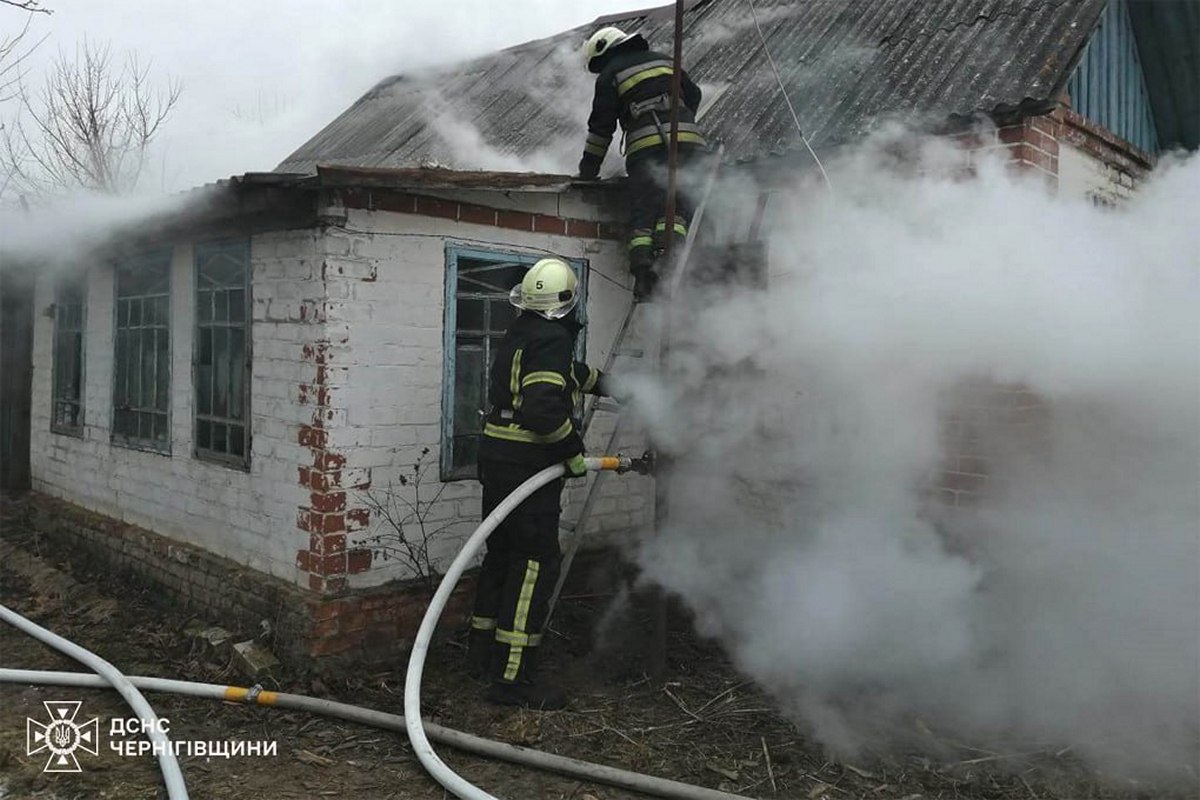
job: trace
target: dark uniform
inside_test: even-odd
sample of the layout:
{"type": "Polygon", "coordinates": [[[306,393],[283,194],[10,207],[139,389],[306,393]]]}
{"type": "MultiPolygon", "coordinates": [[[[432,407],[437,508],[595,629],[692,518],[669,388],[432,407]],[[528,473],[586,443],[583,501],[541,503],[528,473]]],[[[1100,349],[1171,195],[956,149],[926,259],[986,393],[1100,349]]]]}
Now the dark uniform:
{"type": "MultiPolygon", "coordinates": [[[[623,132],[623,145],[630,190],[628,243],[630,270],[636,274],[651,267],[654,261],[654,251],[663,247],[666,234],[665,212],[670,119],[670,101],[673,70],[671,57],[651,50],[640,34],[594,58],[590,66],[599,68],[584,154],[579,165],[580,177],[596,178],[619,122],[623,132]]],[[[681,168],[707,143],[694,119],[701,100],[701,91],[685,72],[681,76],[682,103],[679,110],[678,143],[681,168]]],[[[673,229],[678,236],[686,236],[691,210],[685,193],[679,193],[673,229]]]]}
{"type": "MultiPolygon", "coordinates": [[[[491,370],[489,391],[494,405],[487,417],[480,448],[479,469],[483,490],[484,518],[517,487],[540,470],[583,453],[583,444],[574,414],[582,393],[604,394],[602,373],[574,360],[575,341],[581,326],[571,318],[552,321],[532,312],[523,312],[510,326],[498,348],[491,370]]],[[[485,630],[495,637],[487,670],[493,680],[504,684],[531,683],[528,649],[539,645],[550,599],[561,565],[558,535],[562,478],[538,490],[503,521],[489,539],[479,579],[471,626],[474,640],[485,630]]]]}

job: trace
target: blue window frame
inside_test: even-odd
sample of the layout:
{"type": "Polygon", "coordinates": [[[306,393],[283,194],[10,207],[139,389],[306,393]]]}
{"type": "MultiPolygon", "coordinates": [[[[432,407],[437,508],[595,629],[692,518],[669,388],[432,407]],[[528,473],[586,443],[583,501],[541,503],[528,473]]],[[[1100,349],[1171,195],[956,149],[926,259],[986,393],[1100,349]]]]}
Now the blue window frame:
{"type": "MultiPolygon", "coordinates": [[[[488,378],[495,349],[515,315],[515,310],[508,302],[510,289],[521,280],[528,267],[544,256],[532,254],[446,245],[446,262],[442,423],[440,470],[442,480],[472,479],[476,477],[476,466],[483,419],[490,405],[488,378]]],[[[579,260],[565,259],[580,277],[580,321],[586,325],[587,275],[586,262],[579,260]]],[[[586,336],[580,335],[577,345],[579,358],[583,358],[586,336]]]]}

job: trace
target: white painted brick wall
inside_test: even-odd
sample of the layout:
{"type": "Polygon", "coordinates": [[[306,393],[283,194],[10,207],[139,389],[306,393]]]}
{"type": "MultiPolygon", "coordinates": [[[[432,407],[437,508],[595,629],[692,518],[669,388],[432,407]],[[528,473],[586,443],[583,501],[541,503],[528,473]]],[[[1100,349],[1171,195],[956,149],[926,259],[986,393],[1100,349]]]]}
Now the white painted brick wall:
{"type": "MultiPolygon", "coordinates": [[[[400,474],[408,472],[423,448],[429,447],[426,493],[436,493],[441,433],[445,251],[447,240],[482,249],[558,253],[566,257],[587,259],[593,272],[589,280],[587,352],[590,364],[601,366],[631,299],[628,291],[620,286],[626,282],[624,251],[619,242],[601,242],[389,213],[351,210],[346,227],[363,233],[330,232],[325,252],[350,254],[326,257],[327,274],[351,284],[346,300],[331,305],[331,322],[345,321],[350,335],[344,347],[337,347],[332,360],[348,365],[346,385],[338,389],[339,404],[348,408],[347,428],[331,432],[332,444],[346,454],[350,466],[370,469],[373,492],[397,485],[400,474]],[[350,244],[334,242],[345,236],[350,244]]],[[[447,483],[438,506],[429,512],[435,527],[453,523],[432,548],[438,558],[447,561],[480,519],[479,484],[473,480],[447,483]]],[[[653,484],[636,476],[611,477],[588,527],[610,531],[623,531],[645,519],[653,484]]],[[[372,585],[405,574],[398,562],[388,561],[350,578],[352,586],[372,585]]],[[[516,193],[509,205],[519,210],[555,213],[558,204],[539,196],[522,203],[516,193]]],[[[575,515],[582,500],[583,482],[572,482],[564,517],[575,515]]],[[[368,530],[352,535],[351,545],[381,531],[378,521],[368,530]]],[[[446,198],[478,203],[481,198],[444,192],[446,198]]],[[[604,439],[593,434],[588,445],[596,453],[604,439]]],[[[347,505],[363,504],[352,492],[347,505]]],[[[588,542],[599,545],[603,536],[592,536],[588,542]]]]}
{"type": "MultiPolygon", "coordinates": [[[[112,270],[100,266],[90,272],[86,324],[85,430],[82,439],[50,433],[52,320],[39,314],[36,319],[34,363],[33,475],[38,490],[212,551],[273,575],[307,586],[307,575],[296,568],[296,551],[309,547],[308,535],[297,527],[297,510],[310,502],[299,482],[299,467],[312,464],[313,452],[297,442],[301,427],[311,422],[314,406],[300,403],[300,385],[314,382],[316,367],[302,356],[305,343],[328,340],[327,366],[329,449],[346,456],[345,487],[370,480],[375,490],[397,481],[426,446],[429,490],[435,493],[441,432],[445,247],[447,239],[476,247],[553,252],[590,262],[588,362],[601,366],[630,301],[622,246],[617,242],[600,242],[384,212],[351,211],[347,227],[368,233],[297,231],[255,235],[251,241],[253,283],[251,403],[253,446],[249,473],[201,461],[192,457],[193,243],[177,243],[172,264],[172,453],[164,456],[111,445],[110,438],[114,287],[112,270]],[[314,325],[311,313],[323,308],[328,320],[314,325]]],[[[588,529],[610,538],[647,520],[653,483],[637,476],[609,477],[588,529]]],[[[446,560],[479,520],[479,485],[472,480],[447,483],[429,521],[449,527],[434,552],[446,560]]],[[[352,586],[374,585],[406,574],[395,560],[350,577],[352,586]]],[[[571,482],[565,517],[577,514],[585,483],[571,482]]],[[[612,422],[599,417],[588,448],[597,453],[612,422]]],[[[511,204],[523,211],[555,211],[543,196],[511,204]]],[[[51,303],[51,284],[45,279],[38,287],[38,309],[51,303]]],[[[626,452],[641,453],[640,435],[635,430],[625,436],[626,452]]],[[[359,491],[346,489],[348,509],[363,506],[359,491]]],[[[572,199],[570,216],[584,217],[588,205],[572,199]]],[[[372,530],[351,533],[350,547],[372,530]]]]}
{"type": "Polygon", "coordinates": [[[1103,203],[1115,203],[1131,198],[1135,190],[1132,177],[1086,152],[1062,141],[1059,156],[1059,195],[1068,198],[1092,198],[1103,203]]]}
{"type": "MultiPolygon", "coordinates": [[[[86,318],[85,426],[82,438],[50,433],[52,320],[42,315],[35,317],[32,469],[36,489],[181,541],[200,546],[264,572],[295,582],[303,578],[295,567],[295,551],[307,545],[307,535],[296,530],[296,511],[307,499],[298,482],[298,466],[310,455],[295,443],[300,421],[297,384],[312,377],[312,366],[301,361],[301,343],[312,333],[291,316],[284,322],[271,319],[280,309],[276,297],[311,298],[320,295],[312,267],[319,259],[312,231],[262,234],[252,238],[253,305],[251,406],[253,441],[250,471],[246,472],[195,459],[192,455],[194,280],[191,241],[176,245],[172,265],[171,331],[172,345],[171,453],[167,456],[111,445],[111,390],[113,355],[113,272],[105,266],[89,272],[86,318]]],[[[50,280],[45,278],[38,283],[37,308],[44,308],[53,301],[50,280]]]]}

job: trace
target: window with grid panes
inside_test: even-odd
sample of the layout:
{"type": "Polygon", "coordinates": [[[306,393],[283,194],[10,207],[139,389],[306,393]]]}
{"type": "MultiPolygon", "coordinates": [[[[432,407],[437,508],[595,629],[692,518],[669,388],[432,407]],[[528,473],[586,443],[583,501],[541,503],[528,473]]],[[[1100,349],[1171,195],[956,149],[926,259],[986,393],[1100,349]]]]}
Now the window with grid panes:
{"type": "Polygon", "coordinates": [[[163,452],[170,452],[169,416],[171,379],[170,338],[170,276],[171,250],[166,249],[128,260],[116,266],[115,317],[112,438],[115,443],[163,452]]]}
{"type": "MultiPolygon", "coordinates": [[[[441,480],[474,478],[484,417],[490,408],[489,377],[494,351],[517,312],[509,302],[509,292],[541,256],[487,251],[456,247],[447,247],[445,346],[441,464],[441,480]]],[[[580,320],[586,307],[586,270],[582,262],[567,260],[580,276],[580,320]]],[[[577,357],[583,357],[583,335],[579,339],[577,357]]]]}
{"type": "Polygon", "coordinates": [[[58,433],[82,436],[83,423],[84,316],[85,312],[86,276],[74,276],[59,281],[55,288],[52,382],[53,388],[51,430],[58,433]]]}
{"type": "Polygon", "coordinates": [[[196,457],[242,467],[248,466],[250,449],[249,410],[250,363],[248,330],[249,308],[249,241],[239,240],[200,244],[195,247],[196,298],[196,338],[194,365],[196,395],[194,428],[196,457]]]}

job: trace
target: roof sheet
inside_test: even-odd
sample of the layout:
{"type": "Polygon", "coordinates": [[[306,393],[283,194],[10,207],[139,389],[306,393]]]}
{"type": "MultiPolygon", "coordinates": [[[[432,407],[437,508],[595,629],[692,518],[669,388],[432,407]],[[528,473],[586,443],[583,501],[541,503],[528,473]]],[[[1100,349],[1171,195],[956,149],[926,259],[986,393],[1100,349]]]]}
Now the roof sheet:
{"type": "MultiPolygon", "coordinates": [[[[951,116],[1048,108],[1061,91],[1104,6],[1106,0],[755,0],[758,18],[806,135],[816,148],[849,141],[894,115],[942,121],[951,116]]],[[[435,72],[393,77],[383,81],[278,166],[279,171],[312,172],[316,163],[392,167],[434,165],[516,171],[571,172],[581,150],[593,79],[583,68],[577,49],[594,23],[435,72]]],[[[730,157],[740,160],[787,152],[801,143],[756,32],[746,0],[700,0],[685,12],[684,65],[708,95],[700,121],[712,139],[723,141],[730,157]]],[[[673,23],[668,6],[626,18],[606,18],[604,22],[642,31],[656,49],[669,50],[673,23]]]]}

